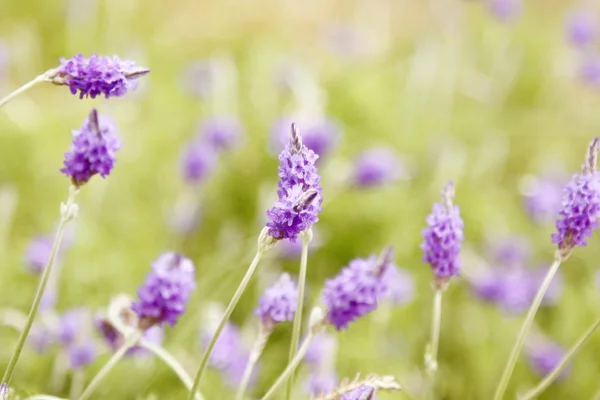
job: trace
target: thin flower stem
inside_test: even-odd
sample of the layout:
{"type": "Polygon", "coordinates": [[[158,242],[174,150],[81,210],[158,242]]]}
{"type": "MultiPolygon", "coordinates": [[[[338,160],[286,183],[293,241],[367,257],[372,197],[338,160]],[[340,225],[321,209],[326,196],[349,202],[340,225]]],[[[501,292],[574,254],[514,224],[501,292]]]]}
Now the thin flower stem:
{"type": "MultiPolygon", "coordinates": [[[[180,363],[167,350],[162,347],[147,341],[141,338],[138,345],[150,351],[166,363],[180,379],[184,385],[189,391],[191,388],[193,383],[191,378],[180,363]]],[[[197,400],[204,400],[202,395],[199,391],[194,398],[197,400]]]]}
{"type": "Polygon", "coordinates": [[[549,286],[561,263],[561,259],[558,253],[553,263],[546,275],[531,305],[519,332],[517,339],[514,344],[510,355],[502,376],[495,393],[494,400],[501,400],[503,397],[511,377],[519,355],[538,309],[549,286]]]}
{"type": "Polygon", "coordinates": [[[293,359],[288,365],[284,371],[268,391],[262,398],[261,400],[267,400],[273,396],[276,391],[284,382],[295,370],[298,365],[304,357],[314,336],[314,335],[310,330],[307,336],[298,351],[295,355],[293,359]]]}
{"type": "Polygon", "coordinates": [[[112,356],[109,360],[92,380],[85,390],[83,392],[79,398],[79,400],[84,400],[90,397],[95,390],[110,371],[114,368],[127,352],[131,348],[138,342],[141,336],[141,332],[135,331],[129,335],[125,342],[112,356]]]}
{"type": "Polygon", "coordinates": [[[46,74],[43,74],[38,76],[34,79],[28,82],[12,92],[0,100],[0,108],[5,104],[18,95],[26,91],[39,83],[43,82],[48,81],[46,74]]]}
{"type": "Polygon", "coordinates": [[[38,310],[42,297],[50,276],[52,268],[55,264],[56,258],[63,236],[66,223],[73,217],[69,210],[75,206],[75,198],[78,191],[72,185],[69,191],[69,195],[66,204],[61,204],[61,218],[56,233],[49,258],[46,264],[35,294],[34,299],[25,324],[18,339],[17,345],[6,369],[1,382],[9,384],[14,372],[18,360],[38,310]]]}
{"type": "Polygon", "coordinates": [[[426,367],[429,374],[429,397],[433,399],[435,392],[435,376],[437,369],[437,356],[439,345],[439,341],[441,322],[442,308],[443,288],[436,288],[434,294],[434,298],[432,314],[431,333],[429,347],[426,357],[426,367]]]}
{"type": "MultiPolygon", "coordinates": [[[[309,230],[301,233],[302,248],[299,275],[298,288],[298,297],[296,309],[294,316],[292,335],[289,352],[288,363],[291,363],[297,351],[302,325],[302,316],[307,270],[308,247],[312,238],[312,231],[309,230]]],[[[286,386],[285,400],[290,400],[292,391],[294,376],[293,372],[289,377],[286,386]]]]}
{"type": "Polygon", "coordinates": [[[575,354],[578,352],[600,325],[600,319],[597,319],[588,329],[569,350],[560,362],[538,385],[523,396],[520,400],[529,400],[538,397],[560,374],[568,364],[575,354]]]}
{"type": "Polygon", "coordinates": [[[265,324],[261,322],[257,339],[254,344],[244,371],[240,385],[236,396],[236,400],[243,400],[246,391],[250,381],[254,367],[258,361],[262,353],[272,331],[271,327],[265,326],[265,324]]]}
{"type": "Polygon", "coordinates": [[[193,400],[196,393],[204,371],[208,363],[210,356],[220,334],[228,321],[240,298],[244,292],[264,252],[259,248],[247,271],[230,302],[206,349],[203,356],[191,390],[189,395],[188,400],[193,400]]]}

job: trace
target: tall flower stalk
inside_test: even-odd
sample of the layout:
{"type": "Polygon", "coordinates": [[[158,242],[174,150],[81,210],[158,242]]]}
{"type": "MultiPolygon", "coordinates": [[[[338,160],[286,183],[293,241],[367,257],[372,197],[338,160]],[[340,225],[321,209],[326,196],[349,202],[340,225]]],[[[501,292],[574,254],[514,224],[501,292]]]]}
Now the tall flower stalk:
{"type": "Polygon", "coordinates": [[[308,149],[302,142],[301,136],[295,125],[292,124],[290,141],[279,156],[280,164],[278,171],[280,179],[278,183],[278,200],[271,209],[266,212],[269,220],[259,236],[257,252],[251,264],[237,289],[213,335],[203,355],[189,398],[191,400],[200,383],[203,374],[208,364],[209,358],[221,332],[227,323],[241,296],[244,292],[264,252],[274,246],[279,240],[288,239],[295,241],[302,232],[308,229],[318,221],[318,214],[321,210],[320,206],[322,202],[320,180],[315,163],[318,157],[313,151],[308,149]]]}
{"type": "Polygon", "coordinates": [[[1,382],[7,385],[10,383],[20,355],[35,318],[53,267],[56,261],[56,257],[62,240],[66,224],[71,220],[75,218],[78,210],[78,205],[74,202],[79,189],[72,184],[69,189],[69,194],[66,202],[61,204],[60,211],[61,216],[50,254],[39,283],[24,327],[19,336],[16,347],[5,371],[1,382]]]}
{"type": "Polygon", "coordinates": [[[561,265],[569,256],[576,246],[586,246],[588,238],[592,237],[592,233],[598,226],[597,220],[600,215],[600,185],[598,174],[596,169],[598,152],[600,148],[600,138],[595,138],[589,145],[581,172],[574,175],[564,190],[562,208],[556,223],[556,233],[552,235],[552,241],[558,246],[553,263],[549,269],[534,299],[525,318],[511,352],[495,393],[494,400],[501,400],[504,395],[520,353],[537,311],[552,280],[561,265]]]}
{"type": "Polygon", "coordinates": [[[438,365],[437,356],[439,343],[442,309],[442,296],[448,282],[452,276],[458,275],[461,266],[459,258],[463,236],[463,222],[460,216],[459,207],[453,204],[454,194],[454,186],[452,182],[448,182],[443,189],[440,203],[434,204],[432,212],[427,218],[427,227],[422,232],[424,240],[421,246],[424,252],[423,260],[430,265],[435,276],[433,282],[434,296],[430,339],[425,356],[425,366],[429,376],[429,396],[433,399],[435,391],[435,376],[438,365]]]}

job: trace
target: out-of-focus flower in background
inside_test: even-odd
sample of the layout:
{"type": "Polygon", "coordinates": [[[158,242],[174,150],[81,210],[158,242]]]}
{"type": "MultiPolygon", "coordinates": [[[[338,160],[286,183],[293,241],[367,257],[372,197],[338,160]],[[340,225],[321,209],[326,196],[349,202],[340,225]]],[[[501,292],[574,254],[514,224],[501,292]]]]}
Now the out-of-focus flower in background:
{"type": "Polygon", "coordinates": [[[500,21],[505,22],[509,22],[514,20],[518,18],[522,11],[522,0],[486,0],[490,11],[493,16],[500,21]]]}
{"type": "Polygon", "coordinates": [[[295,123],[301,131],[303,144],[315,153],[321,158],[325,159],[334,151],[340,140],[342,135],[342,131],[339,123],[330,118],[323,116],[293,115],[290,115],[281,117],[275,121],[271,129],[271,134],[269,146],[271,154],[279,154],[285,147],[289,141],[291,124],[295,123]]]}
{"type": "Polygon", "coordinates": [[[596,41],[598,32],[598,22],[596,17],[591,10],[579,9],[581,10],[574,10],[568,14],[566,22],[566,36],[569,43],[576,47],[581,48],[591,46],[596,41]]]}
{"type": "Polygon", "coordinates": [[[366,150],[362,152],[355,158],[353,168],[352,177],[352,181],[354,185],[360,188],[367,188],[389,184],[399,179],[408,179],[411,177],[406,165],[403,163],[401,158],[392,149],[384,147],[379,147],[366,150]]]}

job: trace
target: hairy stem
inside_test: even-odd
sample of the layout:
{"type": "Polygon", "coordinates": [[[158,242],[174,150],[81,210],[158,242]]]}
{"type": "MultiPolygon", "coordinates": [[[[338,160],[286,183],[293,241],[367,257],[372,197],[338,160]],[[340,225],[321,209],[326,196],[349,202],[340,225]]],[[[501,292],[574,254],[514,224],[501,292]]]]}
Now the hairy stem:
{"type": "Polygon", "coordinates": [[[257,339],[254,344],[244,371],[240,385],[236,396],[236,400],[243,400],[245,394],[251,378],[254,367],[260,358],[270,335],[273,329],[261,322],[257,339]]]}
{"type": "Polygon", "coordinates": [[[189,395],[188,400],[193,400],[196,393],[203,374],[207,366],[209,358],[218,338],[229,319],[239,300],[246,288],[263,254],[263,250],[259,249],[256,254],[228,306],[207,347],[203,356],[189,395]]]}
{"type": "Polygon", "coordinates": [[[495,393],[494,400],[501,400],[503,397],[511,377],[519,355],[525,342],[525,339],[530,329],[538,309],[549,286],[561,263],[561,259],[559,255],[557,255],[552,265],[548,271],[530,307],[514,344],[502,376],[495,393]]]}
{"type": "Polygon", "coordinates": [[[12,92],[0,100],[0,108],[12,99],[18,95],[28,90],[39,83],[43,82],[48,81],[46,74],[42,74],[33,79],[12,92]]]}

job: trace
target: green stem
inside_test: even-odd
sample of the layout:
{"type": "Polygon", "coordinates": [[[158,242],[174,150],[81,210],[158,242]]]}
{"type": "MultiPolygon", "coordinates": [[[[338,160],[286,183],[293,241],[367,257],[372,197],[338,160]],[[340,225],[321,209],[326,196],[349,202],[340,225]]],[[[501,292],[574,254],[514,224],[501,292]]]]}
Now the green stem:
{"type": "MultiPolygon", "coordinates": [[[[302,243],[302,248],[300,265],[298,287],[298,297],[296,309],[294,316],[293,327],[288,359],[288,363],[291,363],[296,353],[301,333],[303,308],[305,287],[306,282],[308,250],[309,244],[312,238],[312,232],[309,227],[309,230],[301,233],[302,243]]],[[[294,376],[293,372],[289,377],[286,386],[285,400],[290,400],[292,391],[294,376]]]]}
{"type": "Polygon", "coordinates": [[[493,400],[501,400],[503,397],[511,377],[519,355],[538,309],[549,286],[561,263],[561,258],[557,253],[555,260],[546,275],[531,305],[515,342],[494,396],[493,400]]]}
{"type": "Polygon", "coordinates": [[[568,364],[573,357],[588,340],[595,331],[600,325],[600,319],[597,319],[588,329],[569,350],[560,362],[538,385],[523,396],[520,400],[529,400],[538,397],[560,374],[568,364]]]}
{"type": "Polygon", "coordinates": [[[248,361],[246,365],[238,391],[236,396],[236,400],[243,400],[246,391],[250,381],[254,367],[258,361],[262,353],[272,331],[272,327],[268,326],[261,322],[257,339],[253,347],[248,361]]]}
{"type": "Polygon", "coordinates": [[[90,397],[91,395],[110,371],[114,368],[127,352],[131,348],[138,342],[141,336],[141,332],[137,331],[130,334],[123,345],[115,352],[109,360],[92,380],[85,390],[83,392],[79,398],[79,400],[84,400],[90,397]]]}
{"type": "Polygon", "coordinates": [[[204,353],[189,396],[187,400],[193,400],[196,393],[204,371],[206,368],[212,351],[220,334],[228,321],[240,298],[244,292],[263,254],[263,250],[259,248],[246,273],[236,291],[227,308],[204,353]]]}
{"type": "Polygon", "coordinates": [[[443,288],[435,288],[432,314],[431,333],[429,347],[426,359],[426,368],[429,375],[429,397],[434,399],[435,391],[435,375],[437,371],[437,356],[439,345],[439,341],[441,322],[442,308],[443,288]]]}
{"type": "Polygon", "coordinates": [[[25,325],[22,330],[18,339],[17,345],[6,369],[1,382],[9,384],[14,372],[18,360],[36,315],[45,289],[51,273],[52,267],[54,266],[57,254],[63,237],[65,225],[73,216],[70,211],[75,205],[75,197],[77,193],[77,189],[71,186],[69,192],[69,196],[66,204],[61,204],[61,218],[56,233],[49,258],[46,264],[35,294],[33,302],[28,315],[25,325]]]}
{"type": "MultiPolygon", "coordinates": [[[[147,341],[141,338],[138,345],[150,351],[166,363],[175,373],[179,377],[181,381],[189,391],[192,387],[193,383],[191,378],[180,363],[164,348],[147,341]]],[[[196,400],[203,400],[202,394],[198,392],[195,397],[196,400]]]]}
{"type": "Polygon", "coordinates": [[[315,336],[310,330],[309,333],[291,362],[288,365],[284,371],[268,391],[262,398],[261,400],[267,400],[273,396],[276,391],[290,375],[292,375],[298,365],[304,357],[313,338],[315,336]]]}
{"type": "Polygon", "coordinates": [[[26,91],[39,83],[43,82],[48,81],[46,74],[43,74],[38,76],[34,79],[28,82],[12,92],[0,100],[0,108],[5,104],[18,95],[26,91]]]}

